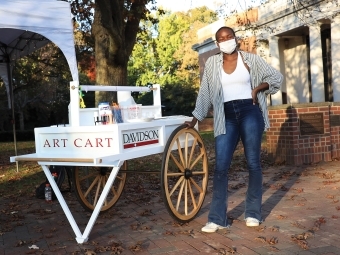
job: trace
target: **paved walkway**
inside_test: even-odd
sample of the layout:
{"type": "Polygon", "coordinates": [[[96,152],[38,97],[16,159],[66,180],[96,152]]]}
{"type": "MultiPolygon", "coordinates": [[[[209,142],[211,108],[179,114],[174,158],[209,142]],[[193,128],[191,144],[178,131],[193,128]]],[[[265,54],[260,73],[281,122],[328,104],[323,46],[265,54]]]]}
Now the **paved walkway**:
{"type": "MultiPolygon", "coordinates": [[[[74,234],[58,203],[47,204],[30,194],[22,197],[0,198],[0,255],[19,254],[174,254],[241,254],[245,255],[266,254],[298,254],[305,255],[321,254],[325,255],[340,254],[340,165],[337,161],[299,167],[277,166],[264,169],[263,215],[266,221],[259,227],[247,228],[243,220],[244,196],[246,190],[247,172],[237,172],[230,176],[229,218],[232,223],[231,228],[211,234],[201,233],[200,228],[206,223],[211,197],[211,178],[204,205],[195,219],[188,224],[180,225],[170,217],[159,195],[159,179],[151,177],[148,185],[141,175],[134,176],[132,185],[126,184],[122,199],[108,212],[100,215],[90,235],[88,242],[81,245],[76,243],[74,234]],[[34,244],[40,249],[28,249],[34,244]]],[[[82,231],[90,215],[82,209],[72,193],[65,193],[66,199],[82,231]]]]}

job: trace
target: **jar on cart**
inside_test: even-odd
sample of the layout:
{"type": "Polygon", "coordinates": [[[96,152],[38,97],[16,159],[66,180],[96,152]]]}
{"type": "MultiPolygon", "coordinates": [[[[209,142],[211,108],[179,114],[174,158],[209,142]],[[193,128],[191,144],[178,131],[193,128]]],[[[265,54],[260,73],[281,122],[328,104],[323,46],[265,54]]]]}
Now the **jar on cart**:
{"type": "Polygon", "coordinates": [[[111,107],[109,103],[110,102],[100,102],[98,106],[99,116],[100,122],[102,125],[111,124],[112,124],[112,112],[111,107]]]}

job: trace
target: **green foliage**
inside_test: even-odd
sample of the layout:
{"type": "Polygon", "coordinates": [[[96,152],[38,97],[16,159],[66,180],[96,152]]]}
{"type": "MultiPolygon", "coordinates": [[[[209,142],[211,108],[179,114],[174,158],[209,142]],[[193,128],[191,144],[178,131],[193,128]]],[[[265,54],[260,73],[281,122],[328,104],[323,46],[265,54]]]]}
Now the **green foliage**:
{"type": "Polygon", "coordinates": [[[13,71],[14,85],[14,101],[18,126],[22,130],[28,128],[32,128],[36,126],[46,126],[52,124],[56,124],[56,117],[63,116],[67,116],[67,106],[69,102],[69,83],[71,76],[67,62],[61,50],[51,43],[27,56],[16,61],[13,71]],[[24,127],[26,123],[28,126],[24,127]]]}
{"type": "MultiPolygon", "coordinates": [[[[30,129],[57,124],[63,124],[68,123],[68,105],[70,100],[69,83],[72,79],[68,64],[64,56],[58,47],[51,43],[23,58],[16,61],[13,71],[14,84],[14,88],[16,128],[22,130],[30,129]]],[[[87,107],[94,107],[94,92],[84,93],[84,97],[87,107]]],[[[94,84],[87,75],[80,70],[79,75],[79,80],[80,84],[94,84]]],[[[11,111],[6,111],[6,119],[11,120],[11,111]]],[[[4,130],[7,130],[12,126],[3,122],[4,130]]],[[[7,97],[6,99],[6,108],[7,106],[7,97]]]]}
{"type": "Polygon", "coordinates": [[[141,24],[143,28],[143,32],[139,33],[133,52],[128,63],[128,73],[129,71],[128,80],[128,85],[145,85],[152,82],[152,81],[156,81],[157,73],[153,71],[155,66],[158,66],[157,61],[156,42],[153,37],[153,33],[156,29],[156,26],[150,22],[146,21],[142,21],[141,24]]]}
{"type": "Polygon", "coordinates": [[[177,84],[173,85],[164,85],[163,90],[164,97],[162,97],[162,103],[165,107],[166,115],[183,115],[192,116],[191,112],[194,109],[197,93],[195,88],[189,85],[181,84],[177,84]]]}
{"type": "Polygon", "coordinates": [[[149,83],[154,84],[156,83],[161,85],[182,83],[180,84],[190,84],[199,87],[199,75],[198,54],[190,48],[197,42],[197,30],[208,24],[213,23],[216,19],[216,14],[205,7],[201,7],[186,12],[168,13],[162,17],[159,17],[159,23],[156,25],[150,22],[142,22],[141,25],[146,32],[140,34],[138,38],[128,64],[129,84],[141,86],[149,83]]]}
{"type": "MultiPolygon", "coordinates": [[[[88,108],[93,108],[98,106],[95,106],[95,92],[93,91],[87,91],[89,92],[82,91],[83,95],[83,99],[85,103],[87,109],[88,108]]],[[[79,84],[82,85],[93,85],[93,81],[91,81],[89,77],[85,74],[81,72],[79,74],[79,84]]]]}
{"type": "MultiPolygon", "coordinates": [[[[192,86],[188,85],[177,84],[171,85],[167,84],[162,87],[161,94],[161,102],[164,108],[163,113],[164,116],[177,115],[183,115],[192,116],[191,112],[194,108],[197,94],[196,88],[192,86]]],[[[135,96],[135,101],[140,104],[147,105],[153,105],[153,97],[152,93],[147,92],[147,93],[140,94],[137,96],[135,96]]]]}
{"type": "MultiPolygon", "coordinates": [[[[128,80],[130,85],[144,86],[148,84],[160,84],[162,88],[162,103],[166,108],[166,115],[179,114],[191,115],[195,103],[196,95],[199,85],[199,76],[198,53],[192,50],[192,46],[197,42],[197,30],[206,25],[211,23],[216,20],[216,14],[205,7],[201,7],[186,12],[168,13],[159,19],[157,26],[149,22],[143,22],[142,25],[148,32],[140,35],[128,64],[128,80]]],[[[152,97],[146,93],[137,98],[138,103],[147,104],[152,104],[152,97]]]]}

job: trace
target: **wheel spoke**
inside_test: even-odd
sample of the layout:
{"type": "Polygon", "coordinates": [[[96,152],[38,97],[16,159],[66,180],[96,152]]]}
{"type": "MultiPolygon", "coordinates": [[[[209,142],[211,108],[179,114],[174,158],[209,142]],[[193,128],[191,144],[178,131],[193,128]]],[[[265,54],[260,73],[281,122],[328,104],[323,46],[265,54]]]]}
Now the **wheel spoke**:
{"type": "Polygon", "coordinates": [[[101,184],[101,176],[100,179],[98,182],[96,191],[95,195],[95,199],[93,205],[95,206],[97,203],[99,195],[101,184]]]}
{"type": "Polygon", "coordinates": [[[190,167],[191,170],[195,165],[196,165],[198,161],[204,157],[204,153],[202,152],[201,154],[197,156],[196,160],[194,161],[190,167]]]}
{"type": "Polygon", "coordinates": [[[84,180],[89,179],[92,177],[96,176],[97,175],[97,171],[96,173],[95,171],[91,173],[84,176],[81,176],[83,177],[79,179],[80,182],[84,180]]]}
{"type": "Polygon", "coordinates": [[[185,215],[188,215],[188,189],[187,184],[188,186],[188,181],[186,178],[185,182],[184,197],[184,203],[185,211],[185,215]]]}
{"type": "Polygon", "coordinates": [[[171,158],[177,166],[183,173],[184,171],[183,163],[182,166],[180,162],[179,163],[175,156],[171,153],[170,152],[170,156],[171,158]]]}
{"type": "Polygon", "coordinates": [[[186,133],[185,142],[184,149],[185,159],[185,163],[184,167],[187,168],[189,163],[188,158],[188,148],[189,134],[191,133],[186,133]]]}
{"type": "MultiPolygon", "coordinates": [[[[103,190],[106,182],[108,178],[106,175],[101,178],[102,179],[101,184],[102,182],[102,188],[103,186],[102,190],[103,190]]],[[[107,196],[104,201],[104,205],[107,206],[107,196]]]]}
{"type": "Polygon", "coordinates": [[[181,183],[183,181],[184,177],[185,176],[181,176],[175,185],[169,193],[169,196],[172,196],[173,193],[181,183]]]}
{"type": "Polygon", "coordinates": [[[190,182],[189,180],[188,183],[189,190],[193,204],[194,209],[198,208],[197,207],[196,201],[194,196],[190,182]]]}
{"type": "Polygon", "coordinates": [[[194,154],[197,141],[197,138],[195,138],[193,144],[191,148],[190,155],[188,163],[189,166],[192,159],[193,155],[194,154]]]}
{"type": "Polygon", "coordinates": [[[202,171],[198,172],[199,171],[192,171],[192,175],[205,175],[206,173],[202,171]]]}
{"type": "Polygon", "coordinates": [[[180,143],[179,138],[177,138],[176,141],[178,152],[180,159],[182,163],[182,166],[186,165],[184,163],[183,155],[180,143]]]}
{"type": "Polygon", "coordinates": [[[200,193],[203,193],[203,190],[201,188],[196,182],[193,178],[190,178],[190,180],[196,188],[200,193]]]}
{"type": "MultiPolygon", "coordinates": [[[[118,194],[115,187],[114,182],[111,187],[111,190],[114,196],[117,196],[118,194]]],[[[108,175],[107,177],[106,175],[106,182],[109,178],[108,175]]],[[[119,178],[117,179],[121,179],[123,178],[119,178]]],[[[117,174],[116,179],[118,176],[117,174]]]]}
{"type": "MultiPolygon", "coordinates": [[[[120,176],[118,175],[117,174],[116,179],[121,181],[121,180],[125,179],[120,176]]],[[[107,177],[107,179],[108,179],[108,178],[107,177]]]]}
{"type": "Polygon", "coordinates": [[[184,180],[182,182],[178,196],[177,200],[176,209],[178,212],[179,208],[179,207],[181,200],[183,192],[184,185],[185,183],[185,179],[183,178],[184,180]]]}
{"type": "Polygon", "coordinates": [[[182,172],[179,172],[175,173],[167,173],[167,176],[175,177],[178,176],[182,176],[185,174],[182,172]]]}
{"type": "Polygon", "coordinates": [[[87,196],[91,191],[94,186],[95,186],[99,179],[99,176],[96,176],[96,177],[91,184],[87,190],[84,194],[84,197],[88,197],[87,196]]]}

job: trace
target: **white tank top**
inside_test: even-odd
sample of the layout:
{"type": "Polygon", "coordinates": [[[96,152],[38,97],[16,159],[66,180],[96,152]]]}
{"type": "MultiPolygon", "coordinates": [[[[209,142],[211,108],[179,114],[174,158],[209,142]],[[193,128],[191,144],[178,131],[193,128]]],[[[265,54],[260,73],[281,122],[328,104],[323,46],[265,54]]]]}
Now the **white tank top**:
{"type": "Polygon", "coordinates": [[[241,99],[247,99],[252,98],[251,93],[252,89],[251,88],[250,76],[249,72],[245,66],[243,62],[242,57],[238,51],[238,56],[236,68],[233,73],[229,74],[225,73],[221,65],[221,74],[222,72],[221,79],[222,85],[224,98],[224,102],[241,99]]]}

